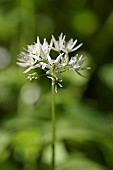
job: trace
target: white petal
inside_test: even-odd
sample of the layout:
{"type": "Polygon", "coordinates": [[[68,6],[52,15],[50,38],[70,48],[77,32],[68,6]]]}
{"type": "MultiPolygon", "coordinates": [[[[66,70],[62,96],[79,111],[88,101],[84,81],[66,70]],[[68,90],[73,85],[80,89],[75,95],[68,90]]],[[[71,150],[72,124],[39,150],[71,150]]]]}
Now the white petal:
{"type": "Polygon", "coordinates": [[[73,39],[70,39],[67,43],[67,49],[70,49],[71,51],[71,47],[73,43],[73,39]]]}
{"type": "Polygon", "coordinates": [[[83,44],[82,42],[81,44],[80,44],[73,49],[72,52],[80,48],[83,44]]]}
{"type": "Polygon", "coordinates": [[[22,67],[26,67],[31,65],[28,63],[22,63],[16,62],[17,65],[22,67]]]}
{"type": "Polygon", "coordinates": [[[40,40],[38,35],[37,38],[37,44],[40,44],[40,40]]]}
{"type": "Polygon", "coordinates": [[[56,64],[57,64],[61,61],[60,60],[64,53],[63,53],[59,55],[54,62],[56,64]]]}
{"type": "Polygon", "coordinates": [[[23,72],[23,73],[27,73],[28,72],[32,69],[34,69],[34,67],[32,66],[30,67],[23,72]]]}
{"type": "Polygon", "coordinates": [[[44,52],[41,45],[40,46],[40,54],[42,58],[47,59],[47,56],[44,52]]]}
{"type": "Polygon", "coordinates": [[[59,51],[60,50],[59,47],[59,43],[58,42],[52,34],[52,40],[54,44],[55,48],[55,51],[59,51]]]}
{"type": "Polygon", "coordinates": [[[21,62],[25,62],[25,59],[23,58],[17,58],[17,60],[21,62]]]}
{"type": "Polygon", "coordinates": [[[41,66],[41,64],[39,63],[33,66],[34,68],[35,69],[41,66]]]}
{"type": "Polygon", "coordinates": [[[54,36],[52,34],[52,40],[55,45],[57,42],[54,36]]]}
{"type": "Polygon", "coordinates": [[[63,34],[62,32],[59,37],[59,40],[62,40],[63,34]]]}
{"type": "Polygon", "coordinates": [[[52,60],[49,54],[47,54],[47,59],[51,66],[53,64],[52,60]]]}
{"type": "Polygon", "coordinates": [[[73,43],[71,47],[72,48],[76,45],[77,41],[77,38],[73,43]]]}

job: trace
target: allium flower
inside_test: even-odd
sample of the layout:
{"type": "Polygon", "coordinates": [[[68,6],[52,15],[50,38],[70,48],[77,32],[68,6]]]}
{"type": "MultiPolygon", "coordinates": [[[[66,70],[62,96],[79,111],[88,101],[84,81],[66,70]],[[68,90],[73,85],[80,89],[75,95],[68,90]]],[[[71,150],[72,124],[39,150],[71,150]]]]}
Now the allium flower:
{"type": "Polygon", "coordinates": [[[70,39],[67,43],[65,39],[66,36],[61,33],[57,41],[53,35],[49,45],[45,38],[43,43],[42,45],[38,36],[37,38],[37,42],[31,45],[28,45],[26,51],[27,52],[21,52],[19,58],[17,58],[18,60],[17,64],[22,67],[27,67],[27,69],[23,72],[29,76],[27,78],[31,80],[34,80],[38,78],[43,75],[38,75],[38,70],[36,69],[40,68],[45,71],[45,75],[53,81],[54,81],[56,85],[55,90],[57,93],[57,86],[58,84],[61,88],[62,86],[61,82],[63,81],[62,78],[61,73],[63,73],[65,71],[72,69],[78,74],[81,76],[84,76],[78,71],[83,70],[87,70],[91,68],[89,67],[84,67],[83,64],[86,58],[81,55],[79,58],[78,54],[74,54],[76,55],[70,57],[69,54],[69,53],[74,52],[79,49],[82,45],[82,43],[78,45],[75,44],[77,44],[77,40],[70,39]],[[58,53],[57,58],[55,59],[52,58],[50,53],[51,51],[52,50],[57,51],[58,53]],[[29,71],[33,70],[33,72],[32,73],[29,71]]]}
{"type": "Polygon", "coordinates": [[[60,51],[64,51],[65,53],[69,53],[74,51],[81,47],[82,45],[82,43],[76,46],[75,46],[77,42],[77,38],[74,42],[72,38],[67,42],[65,40],[65,36],[66,38],[65,34],[63,37],[63,33],[61,33],[58,40],[55,39],[53,35],[52,34],[52,38],[51,42],[55,45],[51,48],[54,50],[60,52],[60,51]]]}

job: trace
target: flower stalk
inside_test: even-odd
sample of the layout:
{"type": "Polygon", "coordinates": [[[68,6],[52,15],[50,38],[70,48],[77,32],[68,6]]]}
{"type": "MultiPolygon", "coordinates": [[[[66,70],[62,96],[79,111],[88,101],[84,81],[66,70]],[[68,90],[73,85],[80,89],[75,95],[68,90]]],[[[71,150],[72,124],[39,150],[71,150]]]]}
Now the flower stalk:
{"type": "Polygon", "coordinates": [[[51,111],[52,125],[52,170],[55,170],[55,149],[56,135],[56,125],[55,110],[55,83],[52,79],[51,95],[52,95],[51,100],[51,111]]]}

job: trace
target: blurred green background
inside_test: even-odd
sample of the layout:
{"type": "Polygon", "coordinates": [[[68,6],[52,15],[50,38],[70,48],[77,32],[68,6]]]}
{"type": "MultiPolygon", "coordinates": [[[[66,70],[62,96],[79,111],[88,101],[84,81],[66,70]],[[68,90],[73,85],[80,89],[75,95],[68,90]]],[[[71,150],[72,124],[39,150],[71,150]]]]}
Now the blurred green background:
{"type": "Polygon", "coordinates": [[[91,71],[84,73],[88,78],[83,78],[70,71],[63,74],[63,88],[59,88],[56,97],[57,127],[56,158],[56,170],[113,170],[113,1],[111,0],[26,0],[0,0],[0,170],[50,170],[51,154],[51,149],[50,145],[51,141],[51,117],[50,84],[50,80],[43,78],[36,82],[30,83],[23,74],[23,68],[19,68],[16,64],[18,54],[28,45],[36,41],[37,34],[42,39],[46,37],[49,42],[52,34],[56,37],[62,32],[66,35],[67,40],[71,38],[78,39],[78,43],[83,42],[84,46],[77,52],[87,57],[86,65],[92,67],[91,71]]]}

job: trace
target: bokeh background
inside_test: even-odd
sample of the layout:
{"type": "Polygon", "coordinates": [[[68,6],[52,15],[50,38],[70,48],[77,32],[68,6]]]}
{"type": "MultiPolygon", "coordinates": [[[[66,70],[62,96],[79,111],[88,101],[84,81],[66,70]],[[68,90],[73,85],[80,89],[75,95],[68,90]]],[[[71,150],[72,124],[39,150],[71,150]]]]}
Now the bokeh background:
{"type": "Polygon", "coordinates": [[[50,81],[46,77],[32,83],[28,81],[23,73],[24,69],[17,66],[16,63],[18,54],[29,44],[36,42],[37,35],[40,36],[41,40],[46,37],[49,42],[52,34],[57,38],[62,31],[66,36],[67,40],[71,38],[78,39],[78,43],[83,42],[84,45],[77,52],[87,57],[86,65],[91,66],[92,70],[83,73],[87,78],[81,77],[70,71],[63,74],[63,88],[59,88],[56,95],[57,129],[56,156],[56,170],[113,170],[113,1],[111,0],[0,0],[0,170],[50,170],[51,165],[51,111],[51,104],[50,81]]]}

